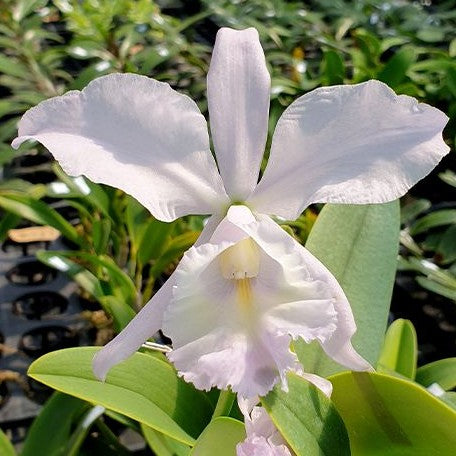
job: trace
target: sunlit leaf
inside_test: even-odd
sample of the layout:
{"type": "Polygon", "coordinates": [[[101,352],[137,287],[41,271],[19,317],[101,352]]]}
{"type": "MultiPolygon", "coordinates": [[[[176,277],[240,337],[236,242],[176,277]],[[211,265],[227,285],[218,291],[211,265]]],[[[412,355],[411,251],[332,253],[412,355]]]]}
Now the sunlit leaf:
{"type": "Polygon", "coordinates": [[[355,456],[430,456],[450,456],[456,447],[456,412],[416,383],[382,374],[381,373],[341,373],[330,378],[334,388],[331,398],[345,423],[350,438],[351,454],[355,456]]]}
{"type": "Polygon", "coordinates": [[[391,324],[386,334],[383,348],[379,358],[377,366],[379,371],[387,373],[393,371],[401,375],[409,378],[413,380],[415,378],[417,358],[418,353],[416,332],[412,323],[408,320],[398,319],[391,324]]]}
{"type": "MultiPolygon", "coordinates": [[[[353,206],[349,205],[326,205],[317,219],[307,241],[306,246],[334,275],[342,287],[350,303],[356,321],[357,331],[352,340],[359,353],[375,366],[381,349],[386,328],[396,268],[399,233],[399,206],[397,201],[391,203],[376,205],[353,206]]],[[[316,343],[308,345],[298,341],[295,346],[298,354],[307,370],[322,375],[328,375],[345,369],[329,359],[316,343]]]]}
{"type": "Polygon", "coordinates": [[[199,437],[189,456],[206,456],[210,455],[225,456],[232,456],[236,454],[236,445],[245,439],[245,430],[243,422],[227,417],[220,417],[213,419],[199,437]]]}
{"type": "Polygon", "coordinates": [[[347,432],[339,414],[329,399],[316,387],[296,374],[288,374],[289,392],[284,392],[279,384],[265,397],[260,400],[282,435],[297,456],[350,455],[350,447],[347,432]]]}
{"type": "Polygon", "coordinates": [[[213,410],[210,402],[204,393],[196,390],[189,384],[180,379],[170,364],[148,354],[136,353],[125,361],[111,369],[105,382],[96,381],[92,371],[92,358],[99,348],[91,347],[79,347],[51,352],[35,361],[30,367],[28,373],[32,378],[58,390],[123,414],[140,422],[172,438],[188,445],[192,445],[211,418],[213,410]]]}

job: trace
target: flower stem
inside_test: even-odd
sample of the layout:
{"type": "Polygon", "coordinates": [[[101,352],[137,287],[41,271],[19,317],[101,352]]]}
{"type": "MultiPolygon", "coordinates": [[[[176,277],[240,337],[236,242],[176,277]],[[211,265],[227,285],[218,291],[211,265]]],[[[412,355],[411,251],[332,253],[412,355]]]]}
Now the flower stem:
{"type": "Polygon", "coordinates": [[[215,409],[212,416],[212,420],[220,416],[228,416],[231,410],[234,400],[236,396],[231,390],[222,390],[220,393],[215,409]]]}

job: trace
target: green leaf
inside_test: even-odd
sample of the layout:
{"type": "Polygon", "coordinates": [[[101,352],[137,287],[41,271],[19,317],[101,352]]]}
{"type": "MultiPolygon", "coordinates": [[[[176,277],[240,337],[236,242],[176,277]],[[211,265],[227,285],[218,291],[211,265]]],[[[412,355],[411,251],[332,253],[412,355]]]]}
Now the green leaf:
{"type": "Polygon", "coordinates": [[[445,182],[450,185],[454,187],[456,187],[456,173],[450,170],[446,170],[445,172],[439,174],[439,177],[445,182]]]}
{"type": "Polygon", "coordinates": [[[434,383],[438,384],[445,390],[450,390],[456,388],[456,357],[439,360],[431,363],[430,363],[418,368],[416,375],[416,381],[426,387],[427,387],[434,383]]]}
{"type": "Polygon", "coordinates": [[[124,302],[113,296],[103,296],[98,299],[104,309],[113,317],[114,321],[114,328],[117,333],[121,332],[134,317],[135,317],[136,313],[133,309],[124,302]]]}
{"type": "Polygon", "coordinates": [[[456,261],[456,224],[449,227],[442,235],[438,244],[436,253],[438,254],[439,258],[439,263],[444,264],[448,264],[456,261]]]}
{"type": "Polygon", "coordinates": [[[165,435],[143,424],[142,423],[141,427],[144,437],[152,451],[158,456],[188,456],[190,450],[189,446],[177,441],[172,439],[165,435]]]}
{"type": "Polygon", "coordinates": [[[65,452],[64,451],[65,456],[76,456],[79,454],[79,450],[90,429],[93,424],[105,411],[104,407],[97,405],[96,406],[89,408],[80,418],[77,424],[76,428],[72,434],[66,445],[65,452]]]}
{"type": "MultiPolygon", "coordinates": [[[[37,251],[36,256],[41,262],[62,272],[70,277],[101,304],[106,313],[112,316],[114,322],[114,326],[117,331],[121,331],[137,313],[128,305],[126,301],[132,301],[132,297],[121,299],[118,297],[110,295],[110,290],[105,288],[100,280],[91,272],[68,257],[75,256],[81,258],[95,258],[99,265],[107,266],[113,282],[120,281],[124,278],[123,275],[117,276],[115,272],[117,267],[113,261],[108,258],[105,262],[103,257],[94,257],[84,252],[37,251]]],[[[110,284],[111,289],[113,284],[110,284]]]]}
{"type": "Polygon", "coordinates": [[[107,247],[110,239],[111,227],[111,223],[110,219],[106,218],[101,220],[94,220],[92,227],[93,243],[95,251],[98,255],[106,253],[107,247]]]}
{"type": "Polygon", "coordinates": [[[23,80],[27,80],[30,74],[29,69],[16,59],[7,57],[7,56],[0,54],[0,72],[8,75],[17,77],[23,80]]]}
{"type": "Polygon", "coordinates": [[[21,220],[22,219],[15,214],[9,213],[5,213],[0,219],[0,242],[2,242],[6,239],[8,235],[8,231],[18,225],[21,220]]]}
{"type": "Polygon", "coordinates": [[[59,231],[67,238],[71,241],[79,245],[83,243],[82,239],[75,228],[68,222],[56,211],[50,207],[45,203],[30,196],[10,193],[9,195],[5,192],[0,197],[0,206],[5,210],[15,214],[33,222],[43,225],[48,225],[53,227],[59,231]]]}
{"type": "Polygon", "coordinates": [[[95,347],[79,347],[48,353],[34,362],[30,367],[28,373],[32,378],[58,390],[123,414],[144,424],[172,438],[188,445],[194,445],[194,438],[199,435],[211,418],[213,410],[210,402],[204,393],[197,390],[179,378],[171,365],[149,354],[136,353],[125,361],[111,369],[105,382],[97,381],[92,372],[92,358],[99,349],[95,347]]]}
{"type": "Polygon", "coordinates": [[[45,251],[43,250],[36,253],[37,258],[46,265],[66,274],[70,277],[80,286],[95,298],[98,299],[104,296],[104,292],[99,280],[89,271],[80,265],[69,259],[59,251],[45,251]]]}
{"type": "Polygon", "coordinates": [[[16,453],[12,444],[8,438],[0,428],[0,454],[4,456],[16,456],[16,453]]]}
{"type": "Polygon", "coordinates": [[[417,338],[415,329],[412,323],[408,320],[398,319],[391,324],[386,334],[383,349],[378,362],[378,371],[387,373],[390,371],[394,371],[401,375],[409,378],[413,380],[415,378],[417,358],[417,338]]]}
{"type": "Polygon", "coordinates": [[[395,55],[391,57],[381,71],[377,74],[377,79],[385,83],[394,88],[404,81],[407,72],[411,66],[417,59],[417,55],[415,49],[411,47],[406,47],[399,50],[395,55]]]}
{"type": "Polygon", "coordinates": [[[446,225],[452,224],[456,224],[456,209],[443,209],[431,213],[421,218],[414,223],[410,228],[410,235],[416,235],[425,232],[433,228],[446,225]]]}
{"type": "MultiPolygon", "coordinates": [[[[131,305],[134,305],[136,298],[136,289],[134,284],[130,277],[115,263],[113,259],[106,255],[95,255],[80,251],[63,251],[59,252],[54,252],[63,257],[67,257],[79,259],[91,265],[95,270],[96,268],[101,269],[100,275],[103,275],[105,271],[106,273],[109,283],[114,295],[117,288],[120,290],[119,296],[131,305]]],[[[103,277],[98,276],[100,280],[103,277]]]]}
{"type": "Polygon", "coordinates": [[[401,223],[406,224],[412,222],[419,215],[423,212],[427,210],[431,207],[431,201],[424,199],[417,199],[407,204],[401,208],[401,223]]]}
{"type": "Polygon", "coordinates": [[[218,417],[211,421],[199,437],[195,445],[190,453],[190,456],[206,456],[210,455],[225,456],[232,456],[236,454],[236,445],[246,438],[244,423],[229,417],[218,417]]]}
{"type": "Polygon", "coordinates": [[[131,305],[135,304],[136,296],[136,290],[132,280],[111,258],[106,255],[95,255],[81,251],[47,251],[45,252],[39,252],[39,259],[52,267],[54,267],[69,275],[89,292],[97,299],[101,296],[109,295],[110,290],[114,296],[118,290],[118,296],[131,305]],[[81,283],[79,276],[74,276],[81,270],[87,270],[88,274],[84,274],[84,279],[89,280],[89,288],[87,282],[81,283]],[[74,261],[79,260],[88,264],[97,272],[97,276],[88,270],[83,266],[74,261]],[[107,289],[104,289],[101,280],[107,281],[108,285],[107,289]],[[95,277],[97,282],[91,277],[89,278],[89,274],[95,277]]]}
{"type": "MultiPolygon", "coordinates": [[[[399,203],[395,202],[377,205],[325,205],[315,223],[307,241],[306,246],[333,274],[343,289],[351,305],[357,326],[357,331],[352,340],[357,351],[372,364],[376,365],[383,341],[386,328],[396,268],[399,233],[399,203]]],[[[309,345],[299,341],[294,345],[307,370],[325,376],[345,369],[327,357],[316,342],[309,345]]]]}
{"type": "Polygon", "coordinates": [[[71,436],[73,425],[89,407],[87,403],[77,398],[57,392],[48,400],[39,415],[34,421],[27,435],[21,456],[34,456],[42,454],[53,456],[67,456],[66,450],[68,442],[71,436]]]}
{"type": "Polygon", "coordinates": [[[126,209],[125,213],[126,217],[126,223],[132,247],[137,251],[137,257],[140,264],[144,265],[152,259],[157,259],[161,254],[168,243],[169,236],[174,228],[174,223],[166,223],[155,219],[150,214],[143,206],[131,197],[128,197],[126,209]]]}
{"type": "Polygon", "coordinates": [[[432,292],[440,295],[452,300],[456,301],[456,285],[450,286],[446,284],[435,281],[434,277],[430,276],[430,278],[420,277],[416,277],[417,282],[424,288],[432,292]]]}
{"type": "Polygon", "coordinates": [[[110,202],[109,197],[101,185],[92,182],[82,176],[76,177],[71,177],[66,174],[57,162],[54,162],[52,166],[53,171],[60,180],[67,185],[69,189],[80,197],[84,197],[84,201],[88,202],[94,209],[98,210],[106,216],[110,218],[110,202]]]}
{"type": "Polygon", "coordinates": [[[456,392],[449,391],[451,392],[446,392],[440,396],[438,396],[440,400],[441,400],[444,402],[449,406],[456,411],[456,392]]]}
{"type": "Polygon", "coordinates": [[[265,397],[260,400],[276,426],[289,445],[297,456],[350,455],[350,447],[347,432],[339,414],[329,399],[316,387],[301,377],[295,374],[288,374],[289,393],[282,390],[279,384],[265,397]]]}
{"type": "Polygon", "coordinates": [[[158,277],[163,271],[167,267],[174,261],[178,260],[182,256],[184,252],[192,246],[196,241],[200,233],[196,232],[187,232],[173,238],[169,243],[163,253],[151,269],[151,273],[154,277],[158,277]]]}
{"type": "Polygon", "coordinates": [[[353,456],[430,456],[450,456],[456,447],[456,412],[428,392],[422,387],[413,382],[376,373],[347,373],[337,374],[330,379],[333,385],[332,400],[343,419],[348,431],[353,456]]]}
{"type": "Polygon", "coordinates": [[[333,50],[329,50],[324,53],[323,63],[324,67],[325,74],[327,81],[328,85],[343,84],[345,75],[345,69],[343,60],[339,53],[333,50]]]}

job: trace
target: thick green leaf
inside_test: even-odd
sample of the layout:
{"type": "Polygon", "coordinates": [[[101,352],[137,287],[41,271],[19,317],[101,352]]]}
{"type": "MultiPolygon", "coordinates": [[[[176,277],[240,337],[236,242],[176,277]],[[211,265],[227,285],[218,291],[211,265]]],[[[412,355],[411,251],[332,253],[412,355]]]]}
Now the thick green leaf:
{"type": "Polygon", "coordinates": [[[63,236],[67,237],[71,241],[81,246],[82,240],[75,228],[68,222],[56,211],[50,207],[45,203],[27,195],[13,194],[14,193],[7,194],[5,193],[0,196],[0,207],[10,212],[36,223],[43,225],[49,225],[61,232],[63,236]]]}
{"type": "Polygon", "coordinates": [[[444,390],[448,390],[456,388],[456,357],[454,358],[449,358],[436,361],[425,365],[419,368],[416,373],[416,381],[426,387],[427,387],[434,383],[438,383],[444,390]]]}
{"type": "Polygon", "coordinates": [[[105,382],[100,382],[94,378],[91,365],[94,354],[99,350],[94,347],[80,347],[52,352],[35,361],[30,367],[28,373],[31,377],[53,388],[126,415],[174,439],[192,446],[195,438],[199,435],[211,418],[213,409],[205,394],[196,390],[178,377],[171,365],[150,355],[138,353],[111,369],[105,382]]]}
{"type": "Polygon", "coordinates": [[[143,424],[141,424],[141,428],[144,436],[149,446],[156,455],[157,456],[188,456],[190,451],[190,447],[167,436],[143,424]]]}
{"type": "Polygon", "coordinates": [[[234,456],[236,453],[236,445],[245,439],[245,429],[243,423],[230,417],[219,417],[212,420],[199,437],[195,445],[190,453],[190,456],[207,456],[211,455],[224,456],[234,456]]]}
{"type": "Polygon", "coordinates": [[[413,382],[376,373],[347,373],[337,374],[330,379],[333,385],[333,393],[331,398],[342,417],[349,433],[352,456],[448,456],[453,454],[456,447],[456,412],[428,392],[422,387],[413,382]]]}
{"type": "Polygon", "coordinates": [[[410,228],[410,232],[413,236],[427,231],[432,228],[452,224],[456,224],[456,209],[443,209],[431,213],[421,218],[414,223],[410,228]]]}
{"type": "Polygon", "coordinates": [[[0,428],[0,454],[3,456],[16,456],[16,453],[13,446],[8,438],[0,428]]]}
{"type": "Polygon", "coordinates": [[[417,338],[415,329],[412,323],[408,320],[398,319],[391,324],[386,334],[383,349],[378,362],[378,371],[387,373],[393,370],[401,375],[409,378],[413,380],[415,378],[417,358],[417,338]]]}
{"type": "Polygon", "coordinates": [[[70,396],[57,392],[49,399],[37,418],[33,423],[27,435],[21,456],[34,456],[42,454],[52,456],[67,456],[66,450],[68,442],[71,436],[73,425],[89,407],[87,403],[75,397],[70,396]]]}
{"type": "Polygon", "coordinates": [[[278,384],[266,397],[261,399],[263,405],[268,412],[279,431],[297,456],[350,455],[350,447],[347,432],[341,417],[329,399],[316,387],[296,374],[288,374],[289,392],[284,392],[278,384]]]}
{"type": "MultiPolygon", "coordinates": [[[[396,268],[399,233],[399,206],[398,201],[379,205],[325,205],[315,223],[307,241],[306,246],[334,275],[342,287],[350,302],[358,329],[352,340],[355,347],[371,364],[376,365],[383,342],[385,332],[396,268]]],[[[306,344],[299,342],[294,345],[307,370],[322,375],[328,375],[344,369],[329,359],[317,344],[306,344]]]]}

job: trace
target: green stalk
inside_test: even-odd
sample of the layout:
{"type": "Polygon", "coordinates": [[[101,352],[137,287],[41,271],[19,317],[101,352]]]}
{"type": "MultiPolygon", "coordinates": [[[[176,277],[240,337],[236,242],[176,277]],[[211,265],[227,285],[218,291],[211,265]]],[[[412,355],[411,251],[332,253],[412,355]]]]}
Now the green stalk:
{"type": "Polygon", "coordinates": [[[212,420],[220,416],[228,416],[230,412],[236,396],[232,391],[228,389],[229,390],[223,390],[221,391],[214,411],[212,416],[212,420]]]}

